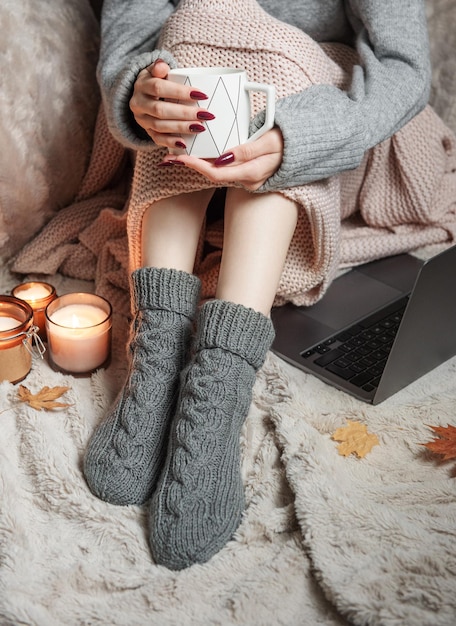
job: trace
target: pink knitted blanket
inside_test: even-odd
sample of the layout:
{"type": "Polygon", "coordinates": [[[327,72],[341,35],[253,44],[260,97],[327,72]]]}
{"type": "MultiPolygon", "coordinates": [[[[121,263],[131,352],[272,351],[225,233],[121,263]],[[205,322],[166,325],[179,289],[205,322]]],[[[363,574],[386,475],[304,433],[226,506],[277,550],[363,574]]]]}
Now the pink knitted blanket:
{"type": "MultiPolygon", "coordinates": [[[[275,303],[311,304],[322,296],[338,269],[388,255],[411,250],[423,245],[454,240],[456,233],[456,137],[428,106],[392,138],[373,148],[357,170],[304,186],[286,189],[281,192],[300,205],[298,224],[289,251],[275,303]]],[[[188,168],[156,168],[165,153],[162,148],[137,154],[129,200],[124,190],[112,189],[123,152],[110,136],[100,112],[92,160],[81,193],[73,205],[60,212],[14,261],[13,270],[21,273],[42,272],[49,274],[59,271],[72,276],[96,280],[96,290],[109,299],[118,311],[128,314],[128,275],[131,270],[141,265],[140,248],[142,218],[146,209],[161,198],[214,186],[211,182],[188,168]]],[[[211,21],[206,20],[205,0],[184,0],[163,29],[160,46],[171,52],[180,66],[210,65],[244,67],[251,81],[275,84],[278,99],[318,83],[332,84],[344,89],[356,58],[351,48],[337,44],[320,46],[300,31],[271,17],[253,0],[237,4],[234,12],[232,0],[211,0],[211,21]]],[[[201,245],[195,268],[203,283],[203,297],[212,297],[215,291],[222,245],[223,225],[221,221],[204,228],[200,242],[210,244],[211,253],[203,254],[207,246],[201,245]]],[[[253,99],[254,114],[262,103],[253,99]]]]}

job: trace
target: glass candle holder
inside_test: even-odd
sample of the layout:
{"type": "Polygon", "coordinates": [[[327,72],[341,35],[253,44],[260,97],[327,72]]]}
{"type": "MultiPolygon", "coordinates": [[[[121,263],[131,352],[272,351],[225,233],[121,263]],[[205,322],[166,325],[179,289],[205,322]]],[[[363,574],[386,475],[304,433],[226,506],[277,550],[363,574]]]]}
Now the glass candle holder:
{"type": "Polygon", "coordinates": [[[32,359],[32,343],[35,330],[33,323],[33,311],[28,303],[12,296],[0,296],[0,381],[6,380],[12,383],[17,383],[24,379],[30,371],[32,359]]]}
{"type": "Polygon", "coordinates": [[[51,285],[45,282],[30,281],[19,285],[13,289],[12,294],[15,297],[26,301],[33,308],[34,323],[39,329],[38,333],[42,340],[46,340],[45,314],[45,309],[57,296],[55,288],[51,285]]]}
{"type": "Polygon", "coordinates": [[[87,375],[109,363],[111,354],[112,316],[112,307],[107,300],[94,294],[84,293],[72,293],[58,297],[47,306],[45,314],[49,364],[55,370],[74,375],[87,375]]]}

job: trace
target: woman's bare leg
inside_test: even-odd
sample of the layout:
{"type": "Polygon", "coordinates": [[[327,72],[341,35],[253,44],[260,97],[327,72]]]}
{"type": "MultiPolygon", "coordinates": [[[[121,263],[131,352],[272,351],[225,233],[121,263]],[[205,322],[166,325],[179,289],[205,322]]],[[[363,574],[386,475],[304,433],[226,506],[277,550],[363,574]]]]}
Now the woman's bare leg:
{"type": "Polygon", "coordinates": [[[194,262],[202,225],[208,204],[214,192],[214,188],[201,191],[183,194],[157,201],[147,210],[143,218],[142,229],[142,267],[148,267],[167,268],[185,271],[189,273],[193,272],[194,262]]]}
{"type": "Polygon", "coordinates": [[[276,293],[288,249],[296,226],[298,211],[296,204],[279,193],[255,194],[236,188],[230,188],[227,193],[225,209],[224,241],[218,286],[216,297],[249,307],[268,315],[276,293]]]}

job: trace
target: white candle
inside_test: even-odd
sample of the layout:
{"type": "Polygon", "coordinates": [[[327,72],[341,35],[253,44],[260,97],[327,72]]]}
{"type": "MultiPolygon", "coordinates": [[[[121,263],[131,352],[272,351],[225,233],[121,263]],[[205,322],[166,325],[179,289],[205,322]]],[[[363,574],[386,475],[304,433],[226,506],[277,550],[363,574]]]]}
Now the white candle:
{"type": "Polygon", "coordinates": [[[0,331],[12,330],[13,329],[17,327],[21,324],[20,320],[16,318],[8,316],[0,316],[0,331]]]}
{"type": "Polygon", "coordinates": [[[71,304],[58,309],[49,317],[54,323],[67,328],[76,329],[86,328],[97,325],[106,319],[106,313],[96,306],[88,304],[71,304]]]}
{"type": "Polygon", "coordinates": [[[32,283],[28,284],[24,284],[20,289],[16,289],[14,293],[15,297],[28,301],[33,301],[41,299],[46,298],[50,295],[50,290],[45,285],[38,283],[32,283]]]}
{"type": "Polygon", "coordinates": [[[12,296],[0,295],[0,381],[6,380],[12,383],[16,383],[25,378],[31,369],[32,338],[30,332],[33,320],[33,312],[29,304],[12,296]]]}
{"type": "Polygon", "coordinates": [[[27,302],[32,307],[34,314],[34,324],[38,326],[40,338],[46,340],[45,319],[45,310],[48,304],[56,298],[56,292],[53,286],[44,282],[30,282],[23,283],[15,287],[12,293],[13,296],[27,302]]]}
{"type": "Polygon", "coordinates": [[[105,363],[109,357],[111,342],[111,317],[109,305],[104,301],[109,308],[106,310],[88,301],[96,302],[97,296],[85,293],[87,302],[70,303],[54,309],[54,304],[60,300],[71,300],[71,294],[54,301],[47,309],[47,331],[49,352],[54,365],[60,369],[72,373],[84,373],[91,372],[105,363]]]}

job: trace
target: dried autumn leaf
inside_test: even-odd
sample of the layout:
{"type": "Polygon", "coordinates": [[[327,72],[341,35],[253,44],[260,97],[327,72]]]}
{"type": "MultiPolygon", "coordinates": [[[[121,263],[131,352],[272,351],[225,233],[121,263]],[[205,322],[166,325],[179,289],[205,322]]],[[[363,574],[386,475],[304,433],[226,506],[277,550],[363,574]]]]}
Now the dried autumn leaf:
{"type": "Polygon", "coordinates": [[[70,404],[55,401],[60,397],[71,388],[68,387],[58,386],[51,388],[45,385],[37,394],[32,394],[28,388],[20,384],[17,394],[19,401],[27,403],[28,405],[37,410],[50,410],[58,408],[65,408],[71,406],[70,404]]]}
{"type": "Polygon", "coordinates": [[[446,426],[448,427],[428,426],[439,436],[428,442],[423,445],[436,454],[443,455],[443,460],[456,459],[456,427],[451,425],[446,426]]]}
{"type": "Polygon", "coordinates": [[[339,455],[348,456],[353,453],[362,459],[371,450],[373,446],[378,445],[379,441],[376,435],[368,433],[366,426],[360,423],[347,420],[347,426],[337,429],[332,436],[333,440],[341,442],[338,447],[339,455]]]}

